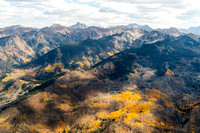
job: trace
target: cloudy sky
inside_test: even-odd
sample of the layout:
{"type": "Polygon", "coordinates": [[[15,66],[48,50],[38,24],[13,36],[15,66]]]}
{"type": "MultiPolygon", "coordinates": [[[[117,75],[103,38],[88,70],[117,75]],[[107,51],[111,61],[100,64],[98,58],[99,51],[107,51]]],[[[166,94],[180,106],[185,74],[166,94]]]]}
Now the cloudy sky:
{"type": "Polygon", "coordinates": [[[108,26],[121,25],[125,25],[131,23],[136,23],[141,25],[146,24],[154,28],[165,28],[172,27],[187,28],[191,26],[200,26],[200,0],[0,0],[0,27],[2,27],[21,24],[20,25],[42,28],[41,27],[49,26],[53,24],[61,24],[67,26],[69,26],[79,21],[88,25],[93,25],[106,27],[108,26]]]}

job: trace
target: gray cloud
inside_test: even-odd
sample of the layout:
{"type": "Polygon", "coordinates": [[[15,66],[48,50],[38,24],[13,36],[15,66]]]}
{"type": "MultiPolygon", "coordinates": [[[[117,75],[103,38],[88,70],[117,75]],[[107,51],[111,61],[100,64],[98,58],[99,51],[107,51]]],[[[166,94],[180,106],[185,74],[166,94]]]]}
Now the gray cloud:
{"type": "Polygon", "coordinates": [[[200,10],[195,9],[193,10],[189,10],[184,13],[181,14],[176,16],[178,19],[185,20],[189,20],[195,18],[199,17],[198,18],[200,17],[200,10]]]}
{"type": "Polygon", "coordinates": [[[158,12],[164,9],[161,8],[161,6],[157,7],[152,7],[151,5],[151,7],[144,5],[138,5],[136,6],[139,12],[149,12],[147,13],[152,12],[158,12]]]}
{"type": "Polygon", "coordinates": [[[48,2],[50,0],[41,0],[43,1],[39,0],[7,0],[5,1],[12,2],[48,2]]]}
{"type": "Polygon", "coordinates": [[[111,8],[106,7],[102,7],[104,8],[99,9],[99,12],[114,13],[120,13],[118,11],[111,8]]]}
{"type": "Polygon", "coordinates": [[[130,13],[119,11],[116,10],[108,7],[102,7],[104,8],[100,8],[99,11],[99,12],[106,13],[112,13],[120,15],[121,14],[123,14],[127,15],[125,14],[129,15],[130,13]]]}
{"type": "Polygon", "coordinates": [[[76,12],[76,10],[67,11],[59,10],[55,10],[53,11],[44,11],[43,13],[46,15],[52,15],[61,16],[59,17],[71,16],[71,14],[76,12]]]}

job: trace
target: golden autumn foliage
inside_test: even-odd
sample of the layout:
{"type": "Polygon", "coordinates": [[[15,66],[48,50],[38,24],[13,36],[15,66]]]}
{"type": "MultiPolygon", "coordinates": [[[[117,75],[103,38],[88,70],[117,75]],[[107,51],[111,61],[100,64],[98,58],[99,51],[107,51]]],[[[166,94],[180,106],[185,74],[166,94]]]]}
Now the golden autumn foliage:
{"type": "Polygon", "coordinates": [[[59,118],[56,118],[61,114],[55,114],[52,116],[53,114],[49,114],[49,111],[51,111],[51,109],[43,112],[48,104],[52,102],[56,103],[54,109],[55,110],[60,110],[67,111],[71,109],[70,105],[67,103],[71,103],[67,100],[68,101],[62,101],[61,104],[58,100],[60,99],[57,94],[53,93],[54,94],[47,92],[43,92],[35,95],[29,99],[25,100],[24,104],[30,105],[32,111],[31,112],[29,108],[27,111],[26,109],[27,107],[28,106],[22,107],[22,110],[26,110],[26,111],[26,112],[22,112],[15,107],[9,109],[4,112],[0,115],[0,132],[5,132],[3,131],[12,132],[28,132],[33,133],[31,132],[46,133],[61,133],[65,130],[66,131],[70,130],[69,126],[67,126],[63,120],[59,118]],[[49,117],[51,117],[57,121],[53,124],[56,124],[56,128],[52,128],[52,127],[47,125],[48,119],[53,119],[49,117]],[[32,112],[31,113],[31,114],[28,113],[32,112]],[[12,124],[15,123],[15,125],[12,124]]]}
{"type": "Polygon", "coordinates": [[[81,62],[78,62],[75,64],[79,64],[81,68],[82,67],[85,65],[81,62]]]}
{"type": "Polygon", "coordinates": [[[78,125],[83,128],[82,126],[84,125],[84,128],[88,128],[89,129],[85,131],[87,132],[92,132],[104,128],[104,126],[103,125],[112,121],[114,121],[114,123],[123,123],[128,126],[131,126],[132,128],[140,126],[141,124],[145,124],[150,125],[150,123],[155,123],[153,119],[149,121],[145,122],[141,120],[140,116],[151,114],[150,111],[151,106],[153,106],[153,102],[147,101],[143,101],[141,96],[140,94],[141,92],[134,93],[130,91],[125,91],[127,92],[123,92],[110,95],[105,95],[106,98],[104,98],[104,95],[101,95],[101,98],[95,98],[86,102],[88,106],[88,103],[90,108],[95,108],[96,110],[95,117],[93,114],[93,118],[91,115],[92,118],[87,118],[85,121],[86,116],[82,119],[80,120],[82,123],[78,125]],[[115,109],[113,108],[112,110],[112,107],[114,103],[118,105],[122,104],[121,108],[120,106],[115,109]],[[88,120],[90,120],[91,121],[89,123],[88,120]],[[103,123],[100,125],[98,124],[103,123]]]}
{"type": "Polygon", "coordinates": [[[87,132],[91,132],[95,131],[100,128],[101,121],[100,120],[96,120],[96,121],[91,122],[88,127],[89,129],[88,128],[87,132]]]}
{"type": "Polygon", "coordinates": [[[95,103],[90,107],[102,107],[104,104],[105,103],[95,103]]]}
{"type": "Polygon", "coordinates": [[[24,56],[20,56],[19,54],[18,58],[18,62],[22,62],[21,61],[24,63],[27,63],[31,61],[31,58],[25,58],[24,56]]]}
{"type": "Polygon", "coordinates": [[[171,75],[174,76],[174,72],[169,69],[168,68],[165,74],[171,76],[171,75]]]}
{"type": "Polygon", "coordinates": [[[8,52],[7,50],[6,55],[12,57],[14,56],[14,53],[12,52],[8,52]]]}
{"type": "Polygon", "coordinates": [[[109,56],[113,56],[115,54],[109,54],[109,56]]]}
{"type": "Polygon", "coordinates": [[[31,59],[23,59],[24,63],[27,63],[31,61],[31,59]]]}
{"type": "Polygon", "coordinates": [[[139,94],[139,92],[134,94],[132,92],[128,91],[127,92],[123,92],[115,95],[111,97],[117,101],[122,101],[126,103],[128,103],[133,100],[136,101],[142,98],[141,97],[139,94]]]}
{"type": "Polygon", "coordinates": [[[68,86],[64,84],[58,84],[58,86],[62,88],[66,88],[68,86]]]}
{"type": "Polygon", "coordinates": [[[69,64],[71,65],[74,61],[71,61],[69,64]]]}
{"type": "Polygon", "coordinates": [[[35,73],[33,71],[36,69],[11,69],[11,72],[6,74],[6,77],[2,79],[2,82],[6,82],[10,80],[14,80],[19,79],[25,76],[27,76],[34,77],[35,75],[35,73]]]}
{"type": "Polygon", "coordinates": [[[83,64],[88,67],[92,66],[91,65],[88,59],[89,58],[83,57],[83,64]]]}
{"type": "Polygon", "coordinates": [[[91,65],[89,59],[85,57],[82,57],[82,60],[77,62],[73,60],[69,62],[69,65],[75,64],[79,66],[79,68],[82,68],[86,66],[86,67],[90,67],[91,65]]]}
{"type": "Polygon", "coordinates": [[[153,89],[149,90],[151,89],[146,89],[147,91],[145,95],[142,96],[145,97],[148,99],[150,100],[148,101],[154,101],[155,102],[159,100],[164,102],[164,105],[167,107],[174,107],[173,103],[169,100],[167,95],[156,89],[153,89]]]}
{"type": "Polygon", "coordinates": [[[100,119],[108,119],[109,117],[109,113],[105,111],[99,113],[97,113],[97,117],[100,119]]]}
{"type": "MultiPolygon", "coordinates": [[[[191,101],[190,103],[182,105],[180,105],[180,108],[183,110],[187,110],[192,108],[196,106],[194,105],[196,105],[200,104],[200,100],[196,100],[198,101],[191,101]]],[[[183,98],[184,100],[184,97],[183,98]]]]}
{"type": "Polygon", "coordinates": [[[129,73],[131,77],[134,77],[135,74],[133,73],[129,73]]]}
{"type": "Polygon", "coordinates": [[[52,99],[50,95],[51,94],[49,94],[46,92],[44,92],[44,97],[43,101],[45,102],[53,100],[52,99]]]}
{"type": "MultiPolygon", "coordinates": [[[[172,125],[166,124],[154,116],[153,111],[154,108],[157,107],[156,103],[160,100],[164,101],[164,106],[169,107],[173,107],[173,104],[168,101],[167,102],[168,96],[158,90],[154,89],[147,89],[146,93],[139,91],[130,91],[131,89],[128,89],[129,91],[121,92],[106,93],[102,93],[95,97],[80,102],[76,104],[71,103],[70,97],[64,95],[61,99],[59,95],[53,93],[47,92],[43,92],[36,95],[27,100],[26,103],[31,104],[32,109],[36,111],[36,116],[34,116],[36,123],[31,123],[30,117],[26,114],[14,114],[10,117],[15,117],[22,122],[18,125],[21,127],[26,126],[29,131],[46,132],[52,133],[69,132],[84,132],[82,133],[103,132],[101,131],[109,132],[113,131],[114,132],[120,133],[140,131],[143,132],[150,132],[154,130],[154,128],[165,129],[171,129],[174,127],[172,125]],[[47,117],[45,117],[46,113],[51,110],[51,108],[47,110],[44,109],[49,103],[53,103],[53,109],[61,113],[62,112],[63,117],[61,120],[58,116],[60,115],[57,112],[50,117],[56,118],[56,127],[52,129],[52,128],[45,125],[47,117]],[[46,112],[42,112],[41,110],[45,110],[46,112]]],[[[6,128],[6,125],[12,125],[4,116],[0,116],[0,122],[5,124],[0,124],[0,127],[6,128]]],[[[8,131],[12,130],[8,126],[8,131]]]]}
{"type": "Polygon", "coordinates": [[[27,74],[25,73],[28,73],[28,70],[14,69],[13,70],[11,73],[7,73],[5,78],[1,80],[3,81],[1,82],[6,82],[10,80],[14,80],[23,76],[27,74]]]}
{"type": "Polygon", "coordinates": [[[60,68],[62,72],[63,70],[64,72],[64,67],[62,63],[54,63],[53,65],[49,64],[43,69],[47,72],[54,72],[56,68],[60,68]]]}

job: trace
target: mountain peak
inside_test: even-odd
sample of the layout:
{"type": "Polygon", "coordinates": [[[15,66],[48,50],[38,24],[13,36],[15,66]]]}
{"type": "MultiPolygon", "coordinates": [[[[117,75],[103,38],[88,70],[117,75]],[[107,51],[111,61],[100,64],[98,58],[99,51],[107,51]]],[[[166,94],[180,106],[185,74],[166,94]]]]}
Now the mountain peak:
{"type": "Polygon", "coordinates": [[[135,23],[131,23],[126,26],[139,26],[139,25],[135,23]]]}
{"type": "Polygon", "coordinates": [[[135,28],[138,29],[136,28],[143,29],[149,31],[153,29],[147,25],[139,25],[135,23],[131,23],[126,26],[125,27],[129,29],[135,28]]]}
{"type": "Polygon", "coordinates": [[[75,29],[84,29],[89,27],[87,25],[83,23],[78,22],[74,25],[70,26],[70,28],[75,29]]]}
{"type": "Polygon", "coordinates": [[[65,27],[59,24],[54,24],[50,27],[53,28],[63,27],[65,27]]]}
{"type": "Polygon", "coordinates": [[[14,26],[9,26],[1,29],[12,29],[25,28],[29,28],[22,25],[12,25],[14,26]]]}

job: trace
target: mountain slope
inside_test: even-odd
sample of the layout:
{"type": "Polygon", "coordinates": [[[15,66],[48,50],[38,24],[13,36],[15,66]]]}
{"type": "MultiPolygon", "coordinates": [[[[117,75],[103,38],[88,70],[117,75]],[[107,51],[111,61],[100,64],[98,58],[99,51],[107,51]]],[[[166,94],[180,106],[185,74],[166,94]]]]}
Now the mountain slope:
{"type": "Polygon", "coordinates": [[[19,64],[23,64],[44,54],[53,49],[63,45],[67,45],[69,43],[82,41],[88,39],[97,39],[106,36],[118,33],[122,33],[123,29],[107,29],[95,27],[91,27],[86,29],[73,29],[69,28],[56,24],[49,27],[48,27],[38,30],[35,29],[18,26],[14,27],[9,27],[5,29],[4,30],[2,34],[6,34],[0,38],[1,49],[0,58],[2,61],[0,67],[2,67],[2,69],[8,69],[13,67],[13,65],[19,64]],[[7,63],[7,67],[5,67],[4,63],[7,63]],[[12,53],[12,58],[9,54],[10,53],[12,53]]]}
{"type": "MultiPolygon", "coordinates": [[[[7,51],[2,49],[0,54],[0,58],[4,60],[1,64],[2,68],[6,69],[6,68],[4,64],[7,62],[9,67],[7,69],[12,68],[14,64],[15,65],[18,64],[22,64],[35,59],[43,55],[49,51],[58,47],[72,43],[79,42],[88,39],[97,39],[116,34],[121,34],[119,33],[125,32],[131,29],[144,29],[148,31],[148,34],[142,38],[140,38],[140,41],[146,43],[152,43],[163,39],[163,36],[170,35],[177,37],[183,34],[180,30],[174,28],[166,29],[161,29],[158,31],[153,31],[150,27],[146,26],[147,25],[142,26],[135,24],[130,24],[126,26],[118,26],[110,28],[104,28],[96,27],[92,26],[88,27],[83,24],[77,23],[78,24],[74,26],[84,26],[79,28],[67,27],[57,24],[55,24],[49,27],[47,27],[40,29],[25,27],[19,25],[0,29],[1,35],[1,45],[5,45],[10,46],[12,41],[15,45],[20,46],[25,45],[23,46],[29,49],[29,50],[32,49],[34,51],[31,56],[26,53],[23,53],[13,57],[9,59],[5,53],[8,52],[13,52],[9,50],[7,51]],[[19,41],[15,41],[14,39],[16,35],[19,41]],[[157,37],[160,36],[160,38],[157,37]],[[25,60],[27,61],[22,61],[25,60]]],[[[20,48],[15,47],[15,51],[21,51],[20,48]]],[[[129,34],[128,31],[127,34],[129,34]]]]}
{"type": "MultiPolygon", "coordinates": [[[[95,65],[90,69],[86,71],[66,71],[66,74],[61,76],[54,81],[50,80],[48,84],[44,82],[39,86],[29,90],[26,99],[15,104],[1,113],[0,132],[106,132],[170,132],[179,132],[186,133],[199,132],[200,105],[199,80],[199,70],[200,54],[198,50],[200,42],[194,39],[190,36],[185,35],[177,38],[167,36],[164,40],[140,45],[140,47],[128,49],[111,56],[95,65]]],[[[81,45],[85,47],[90,46],[97,52],[107,45],[99,46],[98,40],[87,40],[79,44],[76,44],[81,47],[78,51],[74,45],[67,47],[70,59],[73,54],[75,59],[79,53],[83,53],[81,45]],[[92,47],[97,43],[98,45],[92,47]],[[76,49],[73,51],[70,49],[76,49]],[[96,47],[99,49],[94,49],[96,47]]],[[[61,54],[51,54],[53,58],[59,56],[57,59],[62,59],[63,54],[67,54],[64,52],[61,54]]],[[[123,40],[123,34],[117,36],[123,40]]],[[[62,46],[57,52],[58,53],[63,50],[62,46]]],[[[11,89],[17,84],[13,83],[11,89]]],[[[48,68],[44,68],[50,72],[48,68]]],[[[38,81],[33,78],[35,82],[38,81]]]]}
{"type": "MultiPolygon", "coordinates": [[[[24,69],[29,71],[24,73],[20,76],[13,76],[17,74],[16,72],[2,74],[2,81],[7,82],[12,79],[14,81],[20,78],[24,77],[25,79],[28,78],[28,80],[38,80],[47,81],[53,77],[68,71],[71,70],[77,70],[88,69],[95,64],[102,61],[105,62],[106,57],[108,59],[117,57],[114,54],[118,53],[124,50],[133,48],[132,50],[142,49],[143,54],[151,53],[158,54],[153,56],[147,55],[153,61],[149,61],[145,58],[139,57],[144,60],[138,60],[145,63],[138,65],[151,65],[144,69],[145,73],[146,71],[150,71],[150,75],[154,75],[155,71],[157,76],[162,75],[168,70],[168,66],[165,64],[172,65],[169,70],[174,67],[181,66],[185,66],[183,62],[179,62],[177,66],[173,64],[178,62],[162,62],[165,58],[172,60],[174,59],[181,60],[177,57],[181,56],[178,54],[183,54],[181,59],[191,57],[199,53],[199,41],[192,39],[195,37],[188,36],[184,36],[177,38],[171,37],[156,31],[147,32],[143,30],[134,29],[123,33],[111,36],[106,37],[98,40],[87,40],[77,43],[69,45],[65,45],[55,49],[42,56],[38,59],[32,61],[26,65],[18,68],[22,70],[24,69]],[[164,55],[160,55],[158,51],[151,51],[155,46],[154,42],[159,40],[165,40],[166,45],[171,44],[168,46],[159,46],[159,51],[164,51],[164,55]],[[169,57],[167,56],[173,49],[178,50],[169,57]],[[34,70],[30,71],[28,70],[34,68],[34,70]],[[145,49],[143,49],[143,45],[145,45],[145,49]]],[[[119,78],[121,74],[121,76],[125,78],[127,73],[135,73],[129,70],[132,64],[132,59],[123,59],[122,56],[120,62],[115,63],[119,65],[122,64],[123,66],[118,67],[116,72],[108,78],[119,78]],[[124,71],[123,67],[127,68],[124,71]],[[122,62],[127,60],[129,62],[122,62]]],[[[185,75],[188,80],[187,85],[194,86],[198,88],[199,81],[191,79],[190,78],[193,73],[191,72],[185,75]]],[[[192,65],[194,70],[198,72],[198,62],[198,58],[193,61],[187,63],[190,65],[192,65]]],[[[104,71],[107,73],[104,75],[109,75],[109,71],[104,71]]],[[[113,67],[113,63],[109,64],[107,65],[113,67]]],[[[199,75],[194,75],[193,75],[195,79],[199,75]]],[[[108,68],[108,70],[113,70],[113,68],[108,68]]],[[[185,69],[181,71],[189,71],[185,69]]],[[[185,67],[188,68],[188,66],[185,67]]]]}
{"type": "Polygon", "coordinates": [[[19,37],[20,36],[14,35],[16,36],[0,38],[0,66],[1,70],[5,70],[11,68],[13,64],[17,65],[26,63],[30,61],[31,59],[35,57],[35,51],[29,46],[28,46],[26,42],[19,37]]]}
{"type": "Polygon", "coordinates": [[[171,99],[176,101],[178,97],[182,97],[186,94],[190,93],[189,94],[195,96],[189,100],[198,101],[200,94],[199,92],[200,88],[200,78],[199,80],[200,72],[199,68],[200,62],[200,54],[199,49],[200,43],[195,41],[190,38],[191,43],[185,42],[181,42],[182,38],[177,39],[171,38],[167,38],[166,40],[157,42],[153,44],[148,44],[144,45],[140,48],[136,49],[131,49],[124,51],[109,58],[93,66],[93,68],[97,68],[102,74],[104,78],[113,79],[118,79],[125,80],[129,79],[131,83],[136,84],[140,89],[149,88],[155,88],[163,92],[168,95],[171,99]],[[198,50],[193,50],[197,48],[198,50]]]}
{"type": "MultiPolygon", "coordinates": [[[[9,81],[17,81],[22,78],[26,80],[26,84],[31,84],[37,82],[41,85],[40,83],[46,82],[52,78],[56,77],[61,74],[62,74],[71,70],[89,69],[93,65],[116,53],[132,47],[137,48],[142,46],[144,42],[147,43],[151,43],[157,40],[161,40],[167,37],[167,35],[161,33],[155,32],[147,32],[143,30],[136,29],[130,30],[123,33],[110,36],[101,39],[95,40],[86,40],[79,43],[70,44],[62,46],[51,51],[37,59],[32,61],[26,65],[18,67],[18,69],[10,70],[12,71],[2,73],[1,78],[3,86],[9,84],[9,81]],[[152,35],[154,37],[149,37],[152,35]],[[21,74],[16,74],[19,72],[21,74]]],[[[27,91],[22,89],[14,94],[19,96],[23,94],[27,91]]],[[[11,103],[14,99],[7,100],[7,103],[11,103]]],[[[28,87],[30,91],[30,89],[34,89],[34,87],[28,87]]],[[[3,91],[2,95],[7,92],[8,91],[3,91]]],[[[17,88],[23,88],[21,85],[17,88]]],[[[4,90],[3,88],[2,86],[2,90],[4,90]]]]}
{"type": "Polygon", "coordinates": [[[172,27],[168,29],[155,29],[163,33],[167,34],[171,36],[178,37],[178,36],[186,34],[186,33],[179,29],[172,27]]]}
{"type": "Polygon", "coordinates": [[[181,29],[184,31],[188,33],[192,33],[198,35],[200,35],[200,26],[196,26],[198,27],[191,27],[187,29],[181,29]]]}
{"type": "Polygon", "coordinates": [[[51,51],[46,54],[38,59],[30,63],[30,64],[37,65],[44,65],[49,63],[53,64],[59,62],[64,64],[65,68],[72,69],[76,69],[80,67],[87,68],[93,65],[114,54],[129,48],[133,47],[138,48],[136,47],[140,47],[145,43],[152,43],[159,40],[162,40],[167,37],[167,35],[154,31],[156,32],[149,32],[142,30],[138,29],[134,29],[122,33],[96,40],[86,40],[79,43],[75,43],[70,45],[65,45],[51,51]]]}

